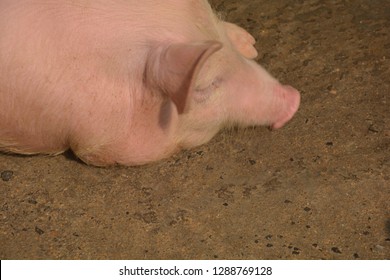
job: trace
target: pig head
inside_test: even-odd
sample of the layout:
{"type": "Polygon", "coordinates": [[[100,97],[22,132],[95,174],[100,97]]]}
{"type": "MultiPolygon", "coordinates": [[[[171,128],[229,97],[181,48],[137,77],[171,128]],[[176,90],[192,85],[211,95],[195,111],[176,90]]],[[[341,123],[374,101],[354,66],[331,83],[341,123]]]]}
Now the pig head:
{"type": "Polygon", "coordinates": [[[58,154],[70,148],[81,160],[94,165],[122,164],[129,165],[143,164],[164,158],[179,150],[200,145],[208,141],[224,126],[243,126],[266,125],[276,129],[281,127],[290,120],[299,107],[300,95],[294,88],[282,85],[253,60],[257,55],[254,38],[242,28],[218,19],[206,0],[128,1],[117,0],[99,1],[44,0],[0,1],[0,64],[2,68],[0,78],[0,150],[25,154],[58,154]]]}

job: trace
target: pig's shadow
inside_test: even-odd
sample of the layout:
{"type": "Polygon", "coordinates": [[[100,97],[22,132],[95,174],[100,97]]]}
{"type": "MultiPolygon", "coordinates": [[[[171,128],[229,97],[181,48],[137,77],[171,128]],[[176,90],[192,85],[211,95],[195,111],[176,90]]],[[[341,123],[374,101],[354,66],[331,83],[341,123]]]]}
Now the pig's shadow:
{"type": "Polygon", "coordinates": [[[63,156],[68,160],[78,162],[78,163],[86,165],[85,164],[81,159],[80,159],[69,149],[67,150],[63,153],[63,156]]]}
{"type": "MultiPolygon", "coordinates": [[[[10,156],[18,158],[29,158],[43,156],[52,157],[54,157],[50,155],[38,154],[24,154],[12,153],[0,151],[0,154],[3,155],[10,156]]],[[[75,161],[79,163],[86,164],[76,156],[71,150],[68,150],[61,154],[62,155],[68,160],[75,161]]],[[[60,156],[59,154],[58,156],[60,156]]]]}

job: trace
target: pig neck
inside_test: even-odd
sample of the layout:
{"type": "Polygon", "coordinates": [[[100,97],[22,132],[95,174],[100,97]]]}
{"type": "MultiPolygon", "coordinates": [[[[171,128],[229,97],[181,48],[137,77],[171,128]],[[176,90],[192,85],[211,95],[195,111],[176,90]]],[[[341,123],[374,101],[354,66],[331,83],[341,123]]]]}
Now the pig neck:
{"type": "Polygon", "coordinates": [[[148,91],[143,91],[142,94],[135,94],[130,120],[126,123],[127,127],[123,131],[127,131],[118,143],[118,151],[121,155],[119,157],[118,163],[127,163],[142,164],[162,159],[168,156],[179,149],[178,139],[175,138],[177,128],[178,116],[176,109],[172,101],[162,96],[151,93],[148,91]]]}

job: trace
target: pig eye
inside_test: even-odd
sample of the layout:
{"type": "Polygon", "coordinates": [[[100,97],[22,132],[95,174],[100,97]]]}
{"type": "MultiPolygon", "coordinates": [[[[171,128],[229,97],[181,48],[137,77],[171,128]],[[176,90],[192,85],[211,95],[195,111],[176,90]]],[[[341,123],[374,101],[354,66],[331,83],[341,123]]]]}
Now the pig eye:
{"type": "Polygon", "coordinates": [[[195,88],[194,100],[199,103],[205,102],[206,100],[210,98],[211,95],[215,94],[220,86],[221,86],[222,80],[221,78],[215,78],[210,84],[205,87],[201,87],[199,86],[195,88]]]}

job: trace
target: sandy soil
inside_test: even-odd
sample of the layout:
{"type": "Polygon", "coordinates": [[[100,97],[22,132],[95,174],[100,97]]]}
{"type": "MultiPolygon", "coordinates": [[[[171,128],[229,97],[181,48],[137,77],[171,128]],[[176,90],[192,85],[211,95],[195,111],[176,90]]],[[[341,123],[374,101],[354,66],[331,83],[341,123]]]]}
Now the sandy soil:
{"type": "Polygon", "coordinates": [[[295,118],[283,129],[271,132],[265,128],[223,131],[208,144],[190,151],[185,151],[169,159],[149,166],[100,168],[86,166],[68,154],[55,157],[0,155],[0,259],[390,259],[390,3],[386,0],[369,1],[319,0],[296,1],[213,0],[212,5],[230,21],[240,25],[256,36],[259,53],[258,61],[277,78],[298,88],[302,94],[302,105],[295,118]]]}

